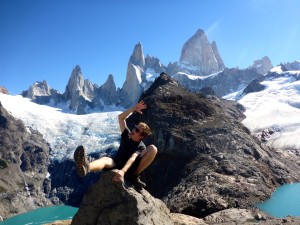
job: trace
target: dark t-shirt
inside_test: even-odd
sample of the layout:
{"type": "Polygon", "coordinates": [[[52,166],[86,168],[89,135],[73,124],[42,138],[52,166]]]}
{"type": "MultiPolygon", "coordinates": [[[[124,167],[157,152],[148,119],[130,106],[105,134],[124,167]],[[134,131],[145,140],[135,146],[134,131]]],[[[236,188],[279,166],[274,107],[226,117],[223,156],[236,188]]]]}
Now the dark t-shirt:
{"type": "Polygon", "coordinates": [[[129,138],[129,132],[127,128],[126,128],[121,135],[121,140],[119,148],[114,158],[118,168],[122,168],[126,163],[133,153],[135,153],[135,152],[139,154],[146,148],[145,144],[141,141],[142,142],[136,142],[129,138]]]}

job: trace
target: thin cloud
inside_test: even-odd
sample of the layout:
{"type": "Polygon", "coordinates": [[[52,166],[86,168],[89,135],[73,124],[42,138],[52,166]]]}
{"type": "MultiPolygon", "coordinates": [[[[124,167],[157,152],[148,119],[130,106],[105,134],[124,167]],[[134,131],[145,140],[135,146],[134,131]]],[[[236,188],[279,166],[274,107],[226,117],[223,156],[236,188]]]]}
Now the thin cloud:
{"type": "Polygon", "coordinates": [[[205,32],[207,36],[208,35],[212,32],[218,27],[220,22],[218,21],[214,22],[205,32]]]}

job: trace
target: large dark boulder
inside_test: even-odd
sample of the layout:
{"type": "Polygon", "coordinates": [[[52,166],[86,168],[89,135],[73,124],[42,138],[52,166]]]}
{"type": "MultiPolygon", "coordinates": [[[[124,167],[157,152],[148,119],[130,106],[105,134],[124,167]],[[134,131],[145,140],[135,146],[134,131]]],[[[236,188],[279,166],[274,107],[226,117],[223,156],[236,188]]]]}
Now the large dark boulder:
{"type": "Polygon", "coordinates": [[[213,96],[207,97],[189,92],[166,74],[161,75],[141,98],[147,103],[148,109],[141,115],[136,113],[129,118],[128,123],[135,123],[139,121],[143,121],[149,124],[153,131],[152,141],[158,148],[158,154],[153,164],[144,172],[143,177],[147,180],[148,190],[155,196],[162,199],[173,212],[180,212],[198,217],[202,217],[227,208],[251,208],[257,203],[269,197],[274,189],[281,184],[300,180],[299,165],[295,158],[278,150],[263,148],[259,140],[252,136],[248,129],[242,125],[241,121],[245,118],[241,110],[241,105],[236,102],[224,100],[213,96]]]}
{"type": "Polygon", "coordinates": [[[140,225],[174,225],[174,221],[171,217],[169,210],[161,200],[154,198],[145,190],[137,190],[131,185],[125,181],[125,183],[117,182],[113,182],[112,179],[114,175],[114,171],[109,171],[101,175],[99,180],[85,195],[78,211],[74,217],[71,224],[74,225],[117,225],[121,224],[140,225]]]}

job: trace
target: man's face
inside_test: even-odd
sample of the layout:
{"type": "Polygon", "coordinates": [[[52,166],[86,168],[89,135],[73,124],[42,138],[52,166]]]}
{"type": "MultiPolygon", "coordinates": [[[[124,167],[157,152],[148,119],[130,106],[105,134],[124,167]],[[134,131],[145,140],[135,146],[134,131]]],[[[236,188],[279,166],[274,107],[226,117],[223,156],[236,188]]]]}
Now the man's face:
{"type": "Polygon", "coordinates": [[[139,141],[143,139],[144,138],[142,134],[143,130],[142,126],[141,128],[140,125],[135,125],[131,132],[130,137],[133,139],[131,140],[138,141],[139,141]]]}

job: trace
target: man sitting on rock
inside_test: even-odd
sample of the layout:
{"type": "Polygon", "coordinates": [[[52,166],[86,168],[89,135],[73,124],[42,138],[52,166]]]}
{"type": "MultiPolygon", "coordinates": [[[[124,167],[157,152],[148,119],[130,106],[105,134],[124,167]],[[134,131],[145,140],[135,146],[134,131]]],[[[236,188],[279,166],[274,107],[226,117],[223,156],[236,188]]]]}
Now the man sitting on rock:
{"type": "Polygon", "coordinates": [[[141,122],[130,131],[126,124],[126,119],[135,111],[142,114],[141,110],[148,108],[142,100],[133,107],[125,111],[118,116],[119,125],[121,132],[121,140],[119,148],[114,158],[107,157],[103,157],[89,163],[86,157],[84,147],[82,146],[77,147],[74,153],[74,158],[78,175],[82,177],[86,175],[89,171],[96,172],[105,169],[117,169],[113,178],[113,181],[118,182],[124,182],[124,177],[136,186],[140,188],[145,188],[146,184],[140,180],[139,175],[142,171],[148,167],[154,159],[157,153],[157,149],[153,144],[146,147],[142,140],[150,134],[150,128],[146,124],[141,122]]]}

